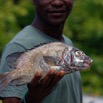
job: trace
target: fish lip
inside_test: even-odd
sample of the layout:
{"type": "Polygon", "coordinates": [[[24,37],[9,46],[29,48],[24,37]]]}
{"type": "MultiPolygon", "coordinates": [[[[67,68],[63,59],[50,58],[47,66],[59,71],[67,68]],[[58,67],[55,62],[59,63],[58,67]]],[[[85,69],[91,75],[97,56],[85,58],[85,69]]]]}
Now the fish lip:
{"type": "Polygon", "coordinates": [[[92,63],[91,59],[90,61],[82,62],[85,64],[79,69],[81,70],[85,69],[89,69],[92,64],[92,63]]]}
{"type": "Polygon", "coordinates": [[[90,64],[85,63],[84,65],[84,69],[90,68],[90,64]]]}
{"type": "Polygon", "coordinates": [[[85,68],[90,68],[90,67],[92,64],[93,60],[88,60],[90,61],[85,61],[84,64],[85,68]]]}

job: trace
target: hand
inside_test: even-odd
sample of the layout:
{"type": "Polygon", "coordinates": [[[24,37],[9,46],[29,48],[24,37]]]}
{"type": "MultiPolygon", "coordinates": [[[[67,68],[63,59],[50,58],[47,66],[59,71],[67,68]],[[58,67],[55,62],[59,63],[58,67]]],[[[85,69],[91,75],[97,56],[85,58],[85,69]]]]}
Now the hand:
{"type": "Polygon", "coordinates": [[[44,98],[51,93],[53,86],[64,76],[64,72],[62,71],[61,71],[57,73],[56,74],[54,69],[50,69],[50,70],[45,77],[41,80],[41,77],[43,75],[39,72],[37,72],[31,82],[27,85],[28,87],[28,91],[26,97],[26,99],[27,103],[41,103],[43,99],[44,98]]]}

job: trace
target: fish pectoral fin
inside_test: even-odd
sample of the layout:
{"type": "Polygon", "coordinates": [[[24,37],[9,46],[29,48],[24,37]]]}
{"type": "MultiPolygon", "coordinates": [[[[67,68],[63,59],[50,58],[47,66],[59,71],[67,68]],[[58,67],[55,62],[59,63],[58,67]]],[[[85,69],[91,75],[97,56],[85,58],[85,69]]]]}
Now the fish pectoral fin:
{"type": "Polygon", "coordinates": [[[21,55],[22,54],[25,52],[16,52],[14,53],[13,53],[7,56],[6,58],[7,64],[11,67],[15,68],[16,66],[16,61],[21,55]]]}
{"type": "Polygon", "coordinates": [[[55,71],[59,71],[63,69],[62,68],[61,66],[51,66],[51,68],[57,70],[55,71]]]}
{"type": "Polygon", "coordinates": [[[11,81],[9,85],[19,85],[17,86],[22,85],[26,84],[28,79],[27,80],[27,76],[23,76],[23,77],[18,78],[11,81]]]}
{"type": "Polygon", "coordinates": [[[56,58],[55,58],[51,56],[43,56],[44,61],[50,66],[55,66],[57,61],[56,58]]]}

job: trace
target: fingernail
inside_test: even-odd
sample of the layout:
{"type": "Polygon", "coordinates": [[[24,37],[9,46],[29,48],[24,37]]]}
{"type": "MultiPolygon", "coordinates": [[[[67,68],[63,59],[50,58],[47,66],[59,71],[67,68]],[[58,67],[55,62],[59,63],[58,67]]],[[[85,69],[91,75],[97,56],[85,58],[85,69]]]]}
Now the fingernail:
{"type": "Polygon", "coordinates": [[[50,71],[50,74],[55,74],[55,70],[54,69],[50,69],[49,73],[50,71]]]}
{"type": "Polygon", "coordinates": [[[64,71],[60,71],[59,74],[60,76],[64,76],[64,71]]]}
{"type": "Polygon", "coordinates": [[[34,74],[37,76],[41,76],[42,73],[38,71],[34,74]]]}

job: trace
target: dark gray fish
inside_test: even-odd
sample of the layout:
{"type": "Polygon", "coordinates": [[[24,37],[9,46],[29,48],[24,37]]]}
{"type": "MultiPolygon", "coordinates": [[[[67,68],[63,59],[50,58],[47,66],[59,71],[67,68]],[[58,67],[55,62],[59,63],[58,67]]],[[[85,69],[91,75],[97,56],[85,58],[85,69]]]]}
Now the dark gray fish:
{"type": "Polygon", "coordinates": [[[31,80],[35,74],[36,71],[38,71],[42,72],[42,78],[45,77],[45,76],[50,68],[54,68],[57,72],[62,70],[63,72],[64,70],[65,74],[75,72],[73,71],[78,71],[86,69],[90,67],[92,63],[92,59],[88,56],[82,51],[74,47],[68,46],[63,43],[59,42],[53,42],[55,43],[51,43],[45,44],[36,48],[23,52],[18,52],[11,54],[7,56],[7,62],[10,67],[15,68],[15,69],[10,72],[7,72],[3,74],[0,74],[0,92],[8,85],[22,85],[27,83],[31,81],[31,80]]]}

